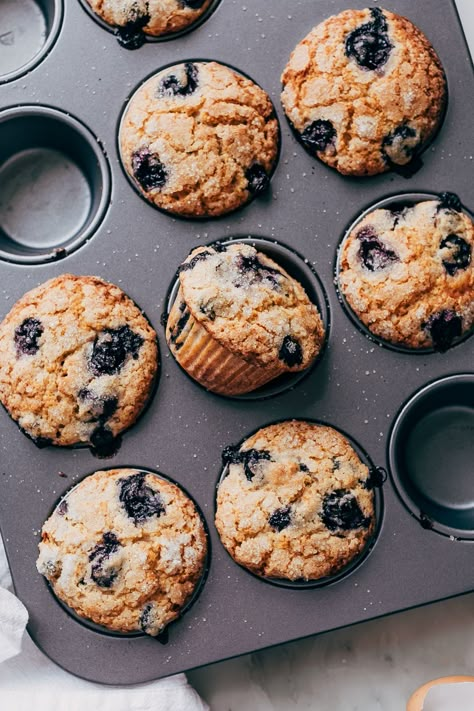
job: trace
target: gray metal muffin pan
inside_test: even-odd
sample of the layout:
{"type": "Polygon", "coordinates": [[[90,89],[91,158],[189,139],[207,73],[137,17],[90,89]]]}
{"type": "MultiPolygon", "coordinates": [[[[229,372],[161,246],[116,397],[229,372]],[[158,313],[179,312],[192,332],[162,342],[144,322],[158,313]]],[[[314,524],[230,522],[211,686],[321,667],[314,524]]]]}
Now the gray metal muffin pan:
{"type": "MultiPolygon", "coordinates": [[[[66,189],[64,200],[45,201],[34,230],[27,229],[38,190],[36,172],[20,201],[17,229],[29,239],[18,246],[3,237],[1,247],[11,261],[0,261],[1,315],[28,289],[60,273],[96,274],[121,286],[142,307],[159,333],[162,361],[161,379],[153,401],[139,422],[124,437],[122,447],[113,459],[100,462],[86,449],[36,449],[4,412],[0,412],[0,521],[16,589],[30,612],[29,631],[36,643],[58,664],[83,678],[113,684],[129,685],[473,590],[474,582],[472,445],[473,373],[473,338],[468,339],[444,354],[410,354],[378,346],[357,328],[341,306],[333,281],[337,246],[348,225],[371,204],[396,193],[455,191],[472,211],[474,204],[474,74],[453,1],[441,0],[389,0],[383,5],[412,19],[427,34],[443,61],[451,96],[443,128],[423,156],[423,167],[409,180],[392,173],[369,179],[346,179],[309,156],[293,136],[279,105],[280,74],[294,45],[319,21],[347,7],[364,8],[365,0],[222,1],[211,16],[194,31],[169,42],[147,43],[134,53],[125,50],[85,12],[78,0],[67,0],[58,40],[33,71],[0,87],[0,110],[37,105],[58,109],[66,114],[67,143],[57,146],[58,130],[45,131],[36,148],[58,150],[79,169],[90,195],[87,210],[79,215],[70,243],[56,230],[57,243],[34,242],[36,234],[69,220],[76,204],[66,189]],[[140,466],[159,471],[181,483],[197,501],[208,522],[212,546],[209,576],[195,605],[169,629],[169,641],[164,645],[149,637],[119,638],[91,629],[74,619],[56,600],[35,567],[39,529],[61,495],[84,476],[102,466],[140,466]],[[384,511],[379,533],[369,555],[351,574],[327,586],[311,589],[285,589],[257,578],[233,563],[220,543],[213,524],[215,485],[221,473],[221,450],[269,422],[290,417],[318,419],[347,431],[377,466],[395,469],[383,486],[384,511]],[[252,235],[282,242],[307,258],[320,277],[328,295],[331,324],[329,343],[319,365],[292,389],[268,399],[236,400],[211,395],[184,375],[168,353],[160,320],[177,266],[194,246],[235,235],[252,235]],[[131,188],[118,162],[116,130],[124,103],[143,78],[166,64],[197,57],[221,60],[248,74],[271,93],[282,125],[282,151],[269,195],[226,218],[203,221],[174,219],[148,206],[131,188]],[[390,432],[404,404],[430,382],[461,373],[466,375],[429,390],[429,412],[415,404],[407,429],[396,423],[394,431],[400,450],[389,449],[390,432]],[[440,452],[439,467],[419,458],[418,444],[424,446],[427,431],[440,452]],[[17,253],[37,259],[40,254],[44,264],[21,264],[17,253]],[[87,240],[79,248],[75,240],[85,229],[87,240]],[[108,171],[101,157],[102,151],[110,168],[110,199],[108,195],[108,171]],[[87,231],[88,219],[94,222],[93,234],[87,231]],[[86,128],[76,133],[75,119],[86,128]]],[[[14,143],[25,150],[36,119],[29,108],[27,129],[19,123],[5,146],[5,114],[0,112],[0,209],[5,197],[4,163],[14,143]]],[[[43,175],[61,189],[53,164],[43,175]]]]}

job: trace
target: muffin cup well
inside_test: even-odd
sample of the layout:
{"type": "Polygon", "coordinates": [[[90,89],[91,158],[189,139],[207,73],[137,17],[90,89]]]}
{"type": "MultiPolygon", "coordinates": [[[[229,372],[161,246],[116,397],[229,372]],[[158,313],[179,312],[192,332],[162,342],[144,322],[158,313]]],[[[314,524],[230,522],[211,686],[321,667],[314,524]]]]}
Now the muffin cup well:
{"type": "MultiPolygon", "coordinates": [[[[177,362],[189,376],[211,392],[233,398],[253,400],[264,399],[290,390],[313,370],[323,357],[329,337],[330,323],[329,302],[321,281],[306,259],[290,248],[280,243],[263,238],[246,236],[219,241],[222,246],[237,242],[251,245],[278,263],[295,279],[303,286],[310,300],[317,308],[324,327],[324,337],[319,354],[307,369],[295,372],[284,372],[280,367],[264,368],[249,364],[240,357],[232,354],[209,335],[205,328],[196,323],[191,314],[182,333],[186,340],[176,353],[172,352],[177,362]],[[236,392],[229,392],[228,385],[232,379],[236,392]],[[241,387],[251,385],[254,390],[242,392],[241,387]],[[216,385],[223,388],[223,393],[215,389],[216,385]]],[[[182,315],[179,311],[179,277],[177,273],[175,280],[170,287],[167,299],[167,312],[162,316],[165,324],[177,319],[182,315]]]]}
{"type": "MultiPolygon", "coordinates": [[[[358,317],[349,304],[340,286],[339,279],[341,264],[342,249],[345,242],[361,221],[369,214],[378,209],[389,209],[409,207],[421,202],[436,200],[440,199],[440,193],[416,192],[400,193],[385,197],[372,204],[362,211],[346,229],[338,245],[334,269],[335,275],[335,282],[338,299],[347,315],[361,333],[369,339],[384,347],[400,353],[415,355],[439,354],[441,352],[432,347],[426,348],[413,348],[393,343],[374,334],[370,330],[358,317]]],[[[449,350],[467,340],[473,333],[472,329],[460,337],[454,340],[449,350]]],[[[474,222],[474,215],[462,205],[462,211],[474,222]]]]}
{"type": "Polygon", "coordinates": [[[36,67],[47,55],[57,39],[61,26],[64,11],[63,0],[7,0],[2,4],[1,13],[2,29],[0,33],[2,40],[0,44],[0,84],[12,81],[24,75],[36,67]]]}
{"type": "Polygon", "coordinates": [[[109,165],[97,138],[79,121],[70,115],[46,106],[21,106],[4,110],[0,115],[0,259],[21,264],[36,264],[56,260],[68,255],[90,238],[99,226],[108,207],[111,183],[109,165]]]}
{"type": "MultiPolygon", "coordinates": [[[[195,603],[203,590],[209,571],[211,556],[211,545],[208,524],[202,511],[193,496],[177,481],[159,472],[143,467],[131,467],[138,472],[152,475],[179,488],[193,504],[203,526],[207,545],[207,551],[200,579],[188,601],[181,610],[178,617],[168,624],[160,634],[153,638],[162,644],[168,643],[169,631],[195,603]]],[[[110,637],[127,639],[150,637],[141,631],[123,632],[110,629],[91,620],[81,616],[56,595],[52,586],[43,575],[45,584],[55,601],[77,622],[95,632],[110,637]]],[[[67,490],[56,502],[45,521],[49,518],[78,486],[86,478],[95,472],[91,472],[67,490]]],[[[122,467],[101,468],[101,471],[116,470],[122,467]]]]}
{"type": "Polygon", "coordinates": [[[474,372],[448,376],[430,383],[417,392],[404,404],[393,425],[389,442],[389,460],[391,475],[399,497],[412,515],[418,519],[423,527],[456,539],[474,539],[474,505],[472,467],[474,455],[474,372]]]}
{"type": "MultiPolygon", "coordinates": [[[[373,477],[374,509],[375,524],[374,529],[363,550],[335,574],[314,580],[297,580],[293,581],[286,579],[263,576],[236,562],[225,548],[227,553],[234,563],[251,575],[267,583],[283,588],[301,590],[325,587],[344,579],[357,569],[366,559],[376,544],[383,524],[384,506],[383,486],[386,480],[386,471],[381,467],[376,467],[365,450],[344,431],[330,423],[307,417],[303,418],[293,417],[292,421],[300,421],[332,428],[345,437],[360,459],[368,468],[373,477]]],[[[214,504],[214,518],[217,510],[217,497],[219,486],[229,473],[229,464],[224,463],[216,485],[214,504]]],[[[286,419],[266,423],[244,436],[236,446],[238,448],[258,431],[266,427],[286,421],[286,419]]]]}

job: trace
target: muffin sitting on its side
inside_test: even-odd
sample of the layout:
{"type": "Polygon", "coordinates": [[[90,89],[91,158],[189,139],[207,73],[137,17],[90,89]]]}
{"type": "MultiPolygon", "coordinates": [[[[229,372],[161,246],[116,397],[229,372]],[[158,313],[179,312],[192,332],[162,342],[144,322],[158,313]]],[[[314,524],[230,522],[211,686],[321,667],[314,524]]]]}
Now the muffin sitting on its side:
{"type": "Polygon", "coordinates": [[[59,504],[43,526],[37,564],[38,571],[48,579],[56,595],[79,615],[113,631],[122,632],[144,632],[156,637],[168,624],[179,616],[196,591],[204,572],[207,553],[207,539],[203,523],[194,504],[178,486],[154,474],[132,469],[117,469],[97,472],[83,479],[59,504]]]}
{"type": "Polygon", "coordinates": [[[223,395],[238,395],[251,392],[282,374],[304,370],[311,365],[321,350],[324,338],[324,327],[316,306],[309,299],[302,286],[278,264],[249,244],[233,243],[198,248],[192,251],[179,270],[180,289],[168,317],[166,338],[173,356],[189,375],[209,390],[223,395]]]}
{"type": "Polygon", "coordinates": [[[337,573],[363,551],[375,528],[373,484],[370,473],[345,437],[334,428],[303,421],[288,421],[264,427],[239,446],[225,448],[223,458],[228,467],[228,473],[219,485],[215,521],[222,543],[237,563],[262,576],[293,580],[316,580],[337,573]]]}

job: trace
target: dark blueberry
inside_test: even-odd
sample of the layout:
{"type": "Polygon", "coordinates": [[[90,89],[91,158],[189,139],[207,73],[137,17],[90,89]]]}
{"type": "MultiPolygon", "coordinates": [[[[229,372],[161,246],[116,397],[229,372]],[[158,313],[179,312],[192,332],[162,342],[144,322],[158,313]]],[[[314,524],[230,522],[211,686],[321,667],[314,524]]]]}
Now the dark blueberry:
{"type": "Polygon", "coordinates": [[[111,396],[106,396],[104,397],[96,394],[87,388],[83,388],[78,392],[78,396],[81,401],[89,402],[91,413],[93,416],[93,420],[98,420],[103,423],[111,417],[116,412],[118,405],[118,398],[111,396]]]}
{"type": "Polygon", "coordinates": [[[126,359],[129,355],[137,360],[139,350],[143,343],[143,338],[130,329],[128,325],[115,329],[105,329],[95,340],[88,365],[92,373],[96,376],[107,375],[111,375],[118,372],[124,364],[126,359]]]}
{"type": "Polygon", "coordinates": [[[312,152],[319,151],[324,151],[328,146],[333,144],[337,134],[335,129],[331,121],[319,119],[313,122],[303,130],[300,137],[304,145],[312,152]]]}
{"type": "Polygon", "coordinates": [[[177,340],[184,329],[191,315],[184,301],[180,306],[181,315],[176,324],[172,330],[170,334],[170,338],[171,342],[175,345],[176,350],[178,350],[182,347],[183,343],[177,343],[177,340]]]}
{"type": "Polygon", "coordinates": [[[187,96],[192,94],[196,89],[198,85],[198,69],[195,64],[187,61],[184,66],[186,81],[185,85],[181,83],[175,74],[171,74],[161,80],[157,89],[157,93],[159,97],[168,96],[187,96]]]}
{"type": "Polygon", "coordinates": [[[32,437],[32,439],[35,445],[40,449],[42,449],[51,445],[52,443],[52,439],[47,437],[43,437],[39,436],[40,437],[32,437]]]}
{"type": "Polygon", "coordinates": [[[258,163],[253,163],[245,172],[245,176],[248,182],[248,190],[254,197],[263,194],[268,188],[270,184],[270,178],[262,165],[258,163]]]}
{"type": "Polygon", "coordinates": [[[462,204],[460,198],[455,194],[451,192],[442,192],[440,195],[440,202],[439,209],[445,209],[452,210],[458,212],[462,212],[462,204]]]}
{"type": "Polygon", "coordinates": [[[394,263],[399,261],[399,257],[395,252],[384,245],[378,237],[373,227],[369,225],[361,229],[356,236],[360,243],[358,255],[364,267],[370,271],[377,271],[385,269],[389,267],[394,263]]]}
{"type": "Polygon", "coordinates": [[[338,489],[325,495],[322,504],[322,511],[320,514],[321,519],[325,525],[330,531],[334,531],[338,529],[347,530],[351,530],[361,528],[368,528],[370,524],[370,517],[365,517],[355,496],[350,491],[343,489],[338,489]]]}
{"type": "Polygon", "coordinates": [[[213,301],[206,303],[201,303],[199,307],[200,312],[205,316],[211,321],[214,321],[216,317],[216,313],[212,306],[210,305],[213,301]]]}
{"type": "Polygon", "coordinates": [[[307,465],[303,463],[300,463],[299,466],[300,471],[307,472],[309,472],[309,469],[307,465]]]}
{"type": "Polygon", "coordinates": [[[290,336],[285,336],[279,351],[278,357],[289,367],[293,367],[299,365],[303,362],[303,353],[301,345],[297,340],[290,336]]]}
{"type": "Polygon", "coordinates": [[[192,270],[199,262],[204,261],[210,256],[212,256],[212,252],[208,250],[200,252],[193,257],[190,261],[185,262],[179,267],[178,272],[179,273],[186,271],[192,270]]]}
{"type": "Polygon", "coordinates": [[[280,532],[291,524],[291,506],[287,506],[281,508],[274,511],[268,519],[270,526],[279,532],[280,532]]]}
{"type": "Polygon", "coordinates": [[[462,318],[453,311],[446,309],[430,316],[424,327],[429,333],[432,339],[435,350],[440,352],[444,352],[448,350],[452,344],[454,340],[462,335],[462,318]]]}
{"type": "Polygon", "coordinates": [[[38,341],[44,331],[44,329],[40,321],[36,318],[28,317],[15,329],[14,336],[14,340],[16,348],[16,352],[18,357],[22,355],[35,355],[39,349],[38,341]]]}
{"type": "Polygon", "coordinates": [[[207,0],[181,0],[181,2],[184,7],[188,7],[192,9],[199,9],[203,6],[206,1],[207,0]]]}
{"type": "Polygon", "coordinates": [[[346,37],[345,44],[346,55],[350,58],[354,59],[360,67],[370,70],[374,70],[379,69],[386,64],[393,46],[390,41],[388,35],[388,28],[386,20],[382,12],[378,7],[371,10],[372,17],[372,21],[362,25],[355,29],[346,37]]]}
{"type": "Polygon", "coordinates": [[[140,626],[143,632],[147,634],[150,634],[152,628],[153,622],[153,617],[154,617],[152,613],[153,609],[153,604],[147,604],[143,609],[140,618],[140,626]]]}
{"type": "Polygon", "coordinates": [[[168,172],[156,153],[151,153],[148,148],[144,147],[134,152],[132,156],[132,169],[134,177],[145,191],[149,191],[156,188],[161,188],[166,184],[168,177],[168,172]]]}
{"type": "Polygon", "coordinates": [[[382,467],[372,467],[369,472],[369,475],[366,480],[362,482],[364,488],[370,490],[381,487],[387,479],[387,474],[386,470],[382,467]]]}
{"type": "MultiPolygon", "coordinates": [[[[390,166],[403,166],[412,160],[419,146],[419,138],[415,129],[403,123],[395,129],[383,139],[381,148],[383,157],[390,166]]],[[[419,165],[407,169],[407,178],[411,175],[414,170],[418,169],[419,165]]]]}
{"type": "Polygon", "coordinates": [[[104,564],[112,554],[117,552],[121,544],[115,534],[111,532],[107,532],[103,534],[102,542],[95,546],[89,555],[89,561],[92,562],[91,571],[91,577],[99,587],[107,588],[111,587],[118,574],[118,570],[112,567],[104,571],[104,564]]]}
{"type": "Polygon", "coordinates": [[[91,450],[93,454],[99,458],[109,458],[115,455],[119,449],[121,444],[121,436],[115,437],[109,428],[100,423],[91,434],[90,438],[91,450]]]}
{"type": "Polygon", "coordinates": [[[67,513],[68,509],[68,503],[66,499],[63,499],[60,503],[57,508],[57,511],[58,515],[63,516],[67,513]]]}
{"type": "Polygon", "coordinates": [[[120,45],[126,49],[132,50],[140,48],[144,43],[146,38],[143,29],[150,20],[150,15],[142,13],[136,4],[130,8],[128,15],[128,19],[125,25],[115,28],[114,33],[120,45]]]}
{"type": "Polygon", "coordinates": [[[119,498],[128,516],[133,519],[136,525],[153,516],[158,517],[166,511],[163,502],[159,493],[155,491],[145,483],[145,473],[138,473],[119,480],[120,486],[119,498]]]}
{"type": "Polygon", "coordinates": [[[254,467],[261,461],[271,461],[270,453],[266,450],[259,450],[253,449],[241,451],[239,445],[235,446],[229,446],[225,448],[222,454],[222,459],[225,464],[235,464],[242,463],[244,467],[244,472],[248,481],[251,481],[255,475],[254,467]]]}
{"type": "MultiPolygon", "coordinates": [[[[250,284],[258,283],[264,280],[268,280],[274,289],[279,289],[280,285],[279,278],[283,276],[279,270],[263,264],[256,255],[245,256],[239,254],[235,261],[237,268],[241,273],[250,277],[250,284]]],[[[233,282],[237,286],[241,286],[241,282],[233,282]]]]}
{"type": "Polygon", "coordinates": [[[215,242],[214,242],[212,246],[215,251],[219,253],[225,252],[227,250],[227,246],[229,245],[226,245],[219,241],[215,242]]]}
{"type": "Polygon", "coordinates": [[[450,234],[442,240],[440,244],[440,249],[449,248],[451,253],[449,259],[443,259],[443,265],[446,271],[450,276],[454,275],[457,271],[466,269],[471,262],[471,246],[461,237],[455,234],[450,234]]]}
{"type": "Polygon", "coordinates": [[[339,460],[335,457],[332,459],[332,463],[333,471],[335,471],[339,470],[341,465],[339,460]]]}

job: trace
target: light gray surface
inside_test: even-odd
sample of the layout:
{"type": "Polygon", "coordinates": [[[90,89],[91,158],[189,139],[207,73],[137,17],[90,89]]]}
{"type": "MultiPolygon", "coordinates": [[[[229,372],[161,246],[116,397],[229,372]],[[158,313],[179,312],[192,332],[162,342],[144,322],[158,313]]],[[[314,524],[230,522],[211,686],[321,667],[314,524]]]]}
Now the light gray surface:
{"type": "MultiPolygon", "coordinates": [[[[459,34],[455,35],[450,3],[400,0],[390,6],[411,16],[432,38],[448,71],[452,97],[445,127],[425,158],[425,168],[409,182],[390,174],[371,181],[346,181],[302,152],[283,121],[284,149],[273,183],[273,200],[259,202],[229,218],[209,223],[179,222],[154,211],[135,196],[118,168],[115,147],[116,121],[126,95],[146,73],[177,57],[171,44],[149,45],[131,55],[118,50],[112,37],[93,23],[76,4],[67,2],[64,32],[50,56],[33,74],[3,89],[4,106],[27,98],[64,107],[84,120],[103,141],[114,171],[112,206],[101,229],[90,243],[63,262],[33,270],[17,267],[2,268],[5,309],[30,285],[66,270],[98,273],[122,285],[144,308],[159,331],[164,355],[159,316],[172,272],[193,245],[234,233],[258,232],[293,244],[317,266],[329,292],[334,322],[330,349],[320,367],[293,393],[250,406],[209,396],[185,378],[166,356],[158,395],[146,416],[128,436],[114,464],[134,464],[160,468],[183,483],[193,493],[211,521],[213,492],[222,447],[236,441],[255,427],[282,416],[319,416],[349,431],[367,449],[377,464],[383,464],[389,424],[404,399],[427,379],[467,368],[467,353],[472,358],[472,340],[443,357],[415,357],[376,349],[354,328],[340,308],[331,282],[335,248],[341,232],[357,211],[387,192],[449,189],[459,192],[468,205],[474,204],[474,185],[468,180],[472,148],[473,80],[459,34]]],[[[59,609],[40,579],[32,577],[38,529],[59,493],[98,464],[87,452],[36,451],[3,415],[1,444],[5,453],[2,518],[19,592],[32,611],[32,631],[53,657],[78,673],[109,681],[129,681],[173,672],[193,665],[412,605],[472,588],[472,549],[421,529],[402,507],[390,486],[386,487],[387,514],[380,539],[373,553],[354,575],[330,589],[314,591],[285,591],[270,587],[237,568],[224,553],[213,530],[213,561],[209,581],[196,607],[172,630],[170,644],[161,648],[150,640],[129,641],[93,638],[59,609]],[[54,475],[59,469],[70,474],[67,483],[54,475]]],[[[223,5],[199,31],[180,39],[180,57],[210,56],[209,34],[213,35],[212,55],[247,71],[278,99],[279,73],[292,47],[312,23],[347,4],[340,2],[293,2],[292,13],[276,18],[282,6],[255,1],[250,8],[224,0],[236,8],[230,36],[223,5]],[[258,15],[250,26],[248,11],[258,15]]]]}

